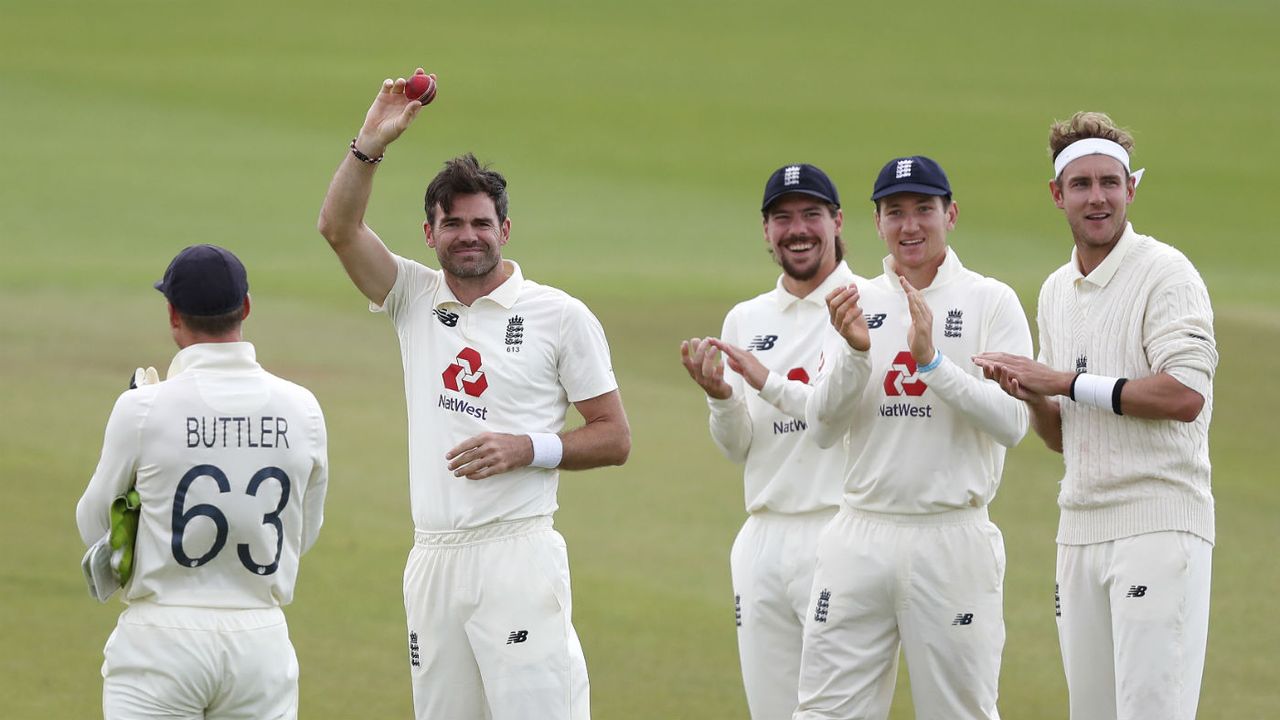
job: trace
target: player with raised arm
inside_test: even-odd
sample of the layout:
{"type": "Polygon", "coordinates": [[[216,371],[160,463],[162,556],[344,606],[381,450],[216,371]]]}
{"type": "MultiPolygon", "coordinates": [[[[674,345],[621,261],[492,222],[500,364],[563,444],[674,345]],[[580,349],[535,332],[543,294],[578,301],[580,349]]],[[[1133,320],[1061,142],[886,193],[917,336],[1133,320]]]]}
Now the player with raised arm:
{"type": "Polygon", "coordinates": [[[811,164],[794,164],[777,169],[766,182],[762,207],[764,237],[770,254],[783,270],[774,289],[735,306],[726,316],[720,338],[694,338],[681,343],[682,360],[691,377],[706,392],[713,440],[730,461],[743,463],[747,519],[733,544],[731,563],[741,665],[749,709],[753,720],[789,719],[796,707],[802,635],[812,579],[817,537],[838,507],[845,460],[844,447],[821,448],[809,437],[804,416],[809,379],[817,375],[825,339],[830,333],[825,295],[858,279],[843,260],[842,213],[836,187],[824,172],[811,164]],[[719,360],[720,349],[728,356],[729,373],[719,360]]]}
{"type": "Polygon", "coordinates": [[[1196,716],[1207,642],[1212,554],[1215,530],[1208,438],[1213,399],[1212,384],[1218,360],[1209,294],[1194,265],[1177,249],[1135,231],[1126,217],[1143,170],[1131,171],[1132,136],[1103,113],[1081,112],[1051,127],[1049,143],[1055,171],[1048,190],[1066,219],[1075,243],[1070,260],[1045,280],[1038,301],[1039,361],[996,353],[982,354],[975,360],[1012,395],[1028,404],[1034,428],[1050,448],[1064,455],[1065,473],[1061,483],[1056,582],[1058,630],[1073,720],[1140,719],[1191,720],[1196,716]]]}
{"type": "Polygon", "coordinates": [[[364,222],[377,162],[422,110],[422,104],[405,96],[406,79],[386,80],[329,186],[318,227],[373,310],[389,314],[401,344],[408,415],[410,500],[416,533],[403,580],[415,711],[419,720],[490,718],[588,719],[589,693],[585,662],[571,619],[570,581],[564,540],[552,527],[559,471],[623,464],[630,450],[630,434],[602,327],[583,303],[559,290],[524,279],[519,265],[501,256],[511,231],[506,179],[468,154],[449,161],[427,187],[423,232],[441,267],[440,271],[392,253],[364,222]],[[570,404],[586,419],[583,427],[562,431],[570,404]]]}
{"type": "Polygon", "coordinates": [[[975,353],[992,350],[1029,355],[1032,345],[1026,318],[1011,287],[965,268],[946,240],[959,215],[946,173],[928,157],[914,156],[893,159],[883,167],[874,186],[875,225],[888,250],[882,274],[860,287],[837,288],[828,298],[831,320],[842,338],[826,352],[828,366],[815,383],[805,415],[820,446],[846,442],[849,460],[841,507],[819,540],[814,582],[804,637],[797,720],[888,717],[900,647],[908,665],[917,718],[995,719],[1004,628],[1002,597],[1004,542],[987,511],[1000,483],[1006,449],[1017,444],[1027,429],[1027,411],[969,361],[975,353]]]}
{"type": "MultiPolygon", "coordinates": [[[[144,383],[118,397],[107,424],[101,459],[77,507],[77,523],[85,545],[95,545],[110,531],[112,502],[133,489],[140,504],[130,577],[124,578],[123,595],[127,605],[105,647],[103,705],[107,720],[147,717],[296,718],[298,710],[298,666],[281,607],[292,600],[301,555],[314,544],[322,523],[328,471],[326,427],[313,393],[267,372],[256,362],[254,345],[242,340],[241,325],[250,312],[247,275],[241,262],[225,248],[199,244],[179,252],[156,287],[168,298],[170,327],[178,350],[163,382],[144,383]]],[[[104,602],[113,587],[94,592],[104,602]]]]}

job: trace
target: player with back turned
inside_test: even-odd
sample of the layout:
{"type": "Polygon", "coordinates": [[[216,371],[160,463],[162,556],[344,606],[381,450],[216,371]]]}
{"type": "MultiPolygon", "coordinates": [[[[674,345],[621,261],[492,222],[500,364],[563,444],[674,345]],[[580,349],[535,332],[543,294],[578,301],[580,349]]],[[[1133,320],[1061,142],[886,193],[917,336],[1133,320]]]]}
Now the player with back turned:
{"type": "Polygon", "coordinates": [[[844,447],[820,448],[808,435],[804,416],[809,378],[817,375],[824,341],[831,332],[825,300],[827,293],[858,280],[843,260],[843,216],[836,187],[822,170],[808,163],[782,166],[768,178],[761,207],[764,236],[769,252],[783,270],[774,289],[735,306],[726,316],[720,338],[694,338],[682,343],[682,359],[689,374],[707,394],[712,438],[728,459],[743,463],[747,519],[735,540],[730,559],[735,598],[741,668],[751,717],[755,720],[789,719],[796,708],[803,626],[809,599],[818,534],[838,508],[845,460],[844,447]],[[729,373],[719,361],[718,347],[728,355],[729,373]]]}
{"type": "Polygon", "coordinates": [[[373,310],[388,314],[400,338],[408,413],[410,498],[415,534],[403,581],[415,712],[419,720],[585,719],[590,716],[586,664],[571,619],[570,583],[565,542],[552,526],[560,470],[579,470],[625,462],[631,437],[602,327],[584,304],[559,290],[526,280],[517,264],[501,256],[511,232],[506,179],[468,154],[449,161],[426,188],[424,234],[441,267],[440,271],[392,253],[364,222],[375,170],[386,149],[409,127],[424,106],[405,96],[406,79],[386,80],[329,186],[318,227],[373,310]],[[563,427],[570,404],[585,418],[585,425],[566,432],[563,427]]]}
{"type": "MultiPolygon", "coordinates": [[[[310,391],[268,373],[256,362],[254,345],[242,340],[241,324],[250,312],[247,275],[241,262],[226,249],[200,244],[179,252],[156,287],[168,298],[170,328],[178,348],[164,382],[144,384],[120,395],[108,421],[101,459],[77,507],[77,522],[84,543],[93,546],[109,531],[112,501],[134,487],[141,506],[133,552],[132,574],[123,585],[125,608],[104,650],[104,715],[108,720],[146,717],[295,718],[298,710],[298,665],[281,608],[292,600],[300,556],[314,544],[322,523],[328,471],[326,428],[320,408],[310,391]]],[[[96,593],[104,601],[112,588],[96,593]]]]}
{"type": "Polygon", "coordinates": [[[1210,300],[1205,284],[1191,262],[1175,248],[1134,231],[1126,216],[1143,170],[1131,171],[1132,136],[1103,113],[1081,112],[1051,127],[1049,142],[1055,173],[1048,186],[1055,204],[1064,213],[1075,243],[1070,260],[1045,280],[1038,299],[1039,361],[993,353],[978,358],[986,372],[1030,408],[1032,425],[1050,448],[1064,455],[1065,473],[1060,486],[1057,566],[1058,626],[1072,720],[1191,720],[1196,716],[1207,641],[1212,553],[1215,529],[1208,438],[1213,399],[1212,384],[1218,359],[1210,300]]]}

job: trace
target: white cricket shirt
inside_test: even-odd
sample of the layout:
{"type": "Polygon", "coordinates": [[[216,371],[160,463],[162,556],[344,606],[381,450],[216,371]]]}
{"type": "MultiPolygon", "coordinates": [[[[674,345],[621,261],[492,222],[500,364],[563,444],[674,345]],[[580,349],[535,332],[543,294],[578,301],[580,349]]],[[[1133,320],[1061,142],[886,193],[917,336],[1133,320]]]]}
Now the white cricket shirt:
{"type": "Polygon", "coordinates": [[[1019,443],[1029,425],[1026,405],[1004,393],[996,382],[985,380],[971,356],[993,350],[1030,357],[1032,349],[1027,319],[1014,292],[1008,285],[965,269],[951,248],[931,285],[921,291],[933,314],[933,342],[943,355],[940,366],[921,374],[908,349],[907,332],[912,318],[890,256],[884,259],[884,273],[868,283],[860,296],[873,344],[867,353],[854,352],[833,330],[829,353],[830,366],[818,380],[805,413],[824,446],[846,433],[850,462],[844,485],[844,501],[858,510],[898,514],[924,514],[987,506],[999,486],[1006,449],[1019,443]]]}
{"type": "Polygon", "coordinates": [[[840,262],[819,287],[801,299],[784,289],[781,275],[774,289],[737,305],[726,315],[720,339],[751,352],[771,371],[761,391],[757,392],[741,376],[726,368],[725,379],[734,392],[726,401],[708,397],[712,438],[724,454],[733,462],[745,462],[744,477],[745,500],[747,512],[806,513],[838,506],[846,456],[843,446],[821,449],[809,435],[804,413],[810,382],[816,377],[830,326],[825,296],[834,289],[862,280],[853,274],[845,262],[840,262]]]}
{"type": "Polygon", "coordinates": [[[617,389],[603,327],[582,302],[557,289],[525,280],[517,263],[504,259],[512,274],[503,284],[468,307],[457,300],[447,285],[442,272],[396,255],[397,279],[383,304],[369,307],[390,314],[401,345],[408,416],[410,497],[416,530],[431,531],[467,529],[494,522],[552,514],[556,510],[557,470],[527,466],[478,481],[452,475],[444,455],[464,440],[487,431],[516,434],[561,431],[569,404],[591,399],[617,389]]]}
{"type": "Polygon", "coordinates": [[[1120,417],[1110,409],[1092,408],[1060,397],[1065,468],[1059,499],[1061,511],[1057,542],[1064,544],[1093,544],[1150,532],[1173,530],[1193,533],[1212,543],[1215,533],[1208,432],[1213,406],[1212,382],[1218,359],[1213,330],[1213,316],[1207,289],[1193,265],[1181,252],[1150,237],[1137,234],[1129,224],[1104,261],[1087,276],[1081,274],[1076,254],[1045,281],[1039,297],[1040,361],[1054,369],[1137,379],[1165,372],[1204,397],[1204,407],[1193,423],[1120,417]]]}
{"type": "Polygon", "coordinates": [[[164,382],[128,390],[118,398],[107,423],[101,459],[76,510],[82,540],[90,546],[108,532],[110,502],[136,482],[142,505],[132,577],[124,589],[125,601],[147,600],[161,605],[246,609],[285,605],[291,601],[301,555],[315,542],[322,523],[328,471],[326,427],[319,405],[309,390],[268,373],[257,363],[252,343],[193,344],[176,353],[164,382]]]}

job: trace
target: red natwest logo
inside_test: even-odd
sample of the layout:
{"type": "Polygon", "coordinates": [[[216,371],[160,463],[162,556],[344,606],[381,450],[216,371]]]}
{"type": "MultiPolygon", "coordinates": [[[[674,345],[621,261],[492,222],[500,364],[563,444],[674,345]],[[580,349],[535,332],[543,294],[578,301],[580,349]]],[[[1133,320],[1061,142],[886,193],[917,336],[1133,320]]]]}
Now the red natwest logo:
{"type": "Polygon", "coordinates": [[[790,370],[786,376],[788,380],[797,381],[807,384],[810,382],[810,377],[807,372],[803,367],[797,367],[790,370]]]}
{"type": "Polygon", "coordinates": [[[923,395],[928,388],[923,380],[916,377],[917,364],[909,351],[901,351],[895,357],[884,379],[884,388],[886,396],[898,396],[905,395],[915,397],[923,395]]]}
{"type": "Polygon", "coordinates": [[[449,365],[442,375],[443,381],[446,388],[457,392],[463,392],[473,397],[479,397],[489,387],[484,372],[480,370],[482,362],[480,354],[468,346],[459,352],[455,362],[449,365]]]}

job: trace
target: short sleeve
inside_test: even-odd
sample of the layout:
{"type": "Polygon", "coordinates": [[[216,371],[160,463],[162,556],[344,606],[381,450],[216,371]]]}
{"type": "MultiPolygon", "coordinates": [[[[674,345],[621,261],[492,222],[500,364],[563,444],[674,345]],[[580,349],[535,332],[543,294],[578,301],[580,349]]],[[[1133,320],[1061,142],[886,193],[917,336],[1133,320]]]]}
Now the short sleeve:
{"type": "Polygon", "coordinates": [[[376,313],[386,313],[397,326],[401,324],[411,309],[418,305],[414,300],[426,296],[433,295],[442,275],[440,271],[429,268],[415,261],[393,254],[397,269],[396,279],[390,291],[381,304],[369,302],[369,311],[376,313]]]}
{"type": "Polygon", "coordinates": [[[557,366],[560,381],[566,392],[568,400],[575,403],[597,397],[617,389],[617,383],[613,371],[609,348],[604,331],[599,321],[581,301],[569,297],[562,311],[559,337],[560,341],[557,366]]]}

